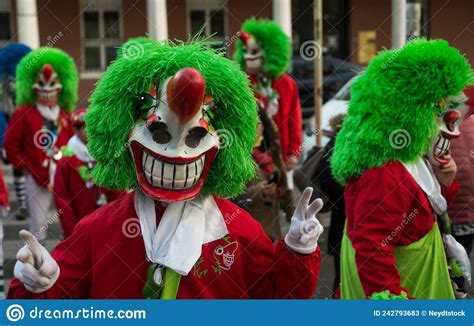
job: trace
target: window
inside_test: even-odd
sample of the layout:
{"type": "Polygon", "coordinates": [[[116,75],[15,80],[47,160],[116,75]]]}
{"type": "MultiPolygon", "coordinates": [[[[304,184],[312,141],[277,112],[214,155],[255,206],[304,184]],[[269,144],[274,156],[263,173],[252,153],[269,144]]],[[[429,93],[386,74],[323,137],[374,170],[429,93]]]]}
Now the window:
{"type": "Polygon", "coordinates": [[[0,47],[1,47],[11,39],[11,20],[10,1],[6,0],[0,0],[0,47]]]}
{"type": "Polygon", "coordinates": [[[121,0],[81,0],[82,22],[82,34],[83,62],[82,67],[84,72],[89,73],[97,73],[105,70],[108,64],[116,58],[117,48],[122,44],[122,36],[120,16],[121,0]]]}
{"type": "Polygon", "coordinates": [[[212,41],[218,41],[223,42],[227,31],[227,21],[226,10],[227,0],[187,0],[188,20],[188,34],[193,36],[201,32],[203,36],[212,36],[212,41]]]}

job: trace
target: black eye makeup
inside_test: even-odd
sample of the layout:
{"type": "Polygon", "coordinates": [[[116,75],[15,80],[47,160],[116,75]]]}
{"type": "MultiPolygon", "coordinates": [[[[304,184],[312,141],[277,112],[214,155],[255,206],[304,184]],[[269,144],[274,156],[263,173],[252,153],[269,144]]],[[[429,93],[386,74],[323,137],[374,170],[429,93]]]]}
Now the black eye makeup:
{"type": "Polygon", "coordinates": [[[199,144],[202,139],[208,134],[208,130],[206,128],[202,127],[194,127],[189,130],[188,134],[185,139],[185,145],[191,148],[195,148],[200,145],[199,144]]]}

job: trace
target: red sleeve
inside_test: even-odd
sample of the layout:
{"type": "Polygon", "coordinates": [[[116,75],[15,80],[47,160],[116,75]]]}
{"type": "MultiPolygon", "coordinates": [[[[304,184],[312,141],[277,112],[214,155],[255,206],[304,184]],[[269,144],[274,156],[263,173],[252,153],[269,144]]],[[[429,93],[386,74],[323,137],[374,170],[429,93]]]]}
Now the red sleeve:
{"type": "Polygon", "coordinates": [[[24,136],[24,118],[25,110],[18,108],[13,114],[9,122],[5,133],[4,142],[3,146],[6,152],[7,159],[12,163],[15,169],[20,170],[27,166],[26,158],[24,154],[23,148],[24,136]]]}
{"type": "Polygon", "coordinates": [[[441,188],[442,195],[444,196],[447,202],[447,205],[450,206],[456,197],[456,195],[460,188],[460,183],[456,180],[454,180],[450,186],[442,185],[441,188]]]}
{"type": "Polygon", "coordinates": [[[290,86],[289,88],[291,95],[291,102],[290,115],[288,118],[289,124],[288,128],[289,132],[289,148],[290,152],[286,153],[285,158],[291,155],[299,157],[302,143],[302,112],[299,97],[298,89],[296,84],[294,80],[289,76],[288,77],[290,86]]]}
{"type": "Polygon", "coordinates": [[[5,208],[9,207],[8,190],[6,185],[4,181],[3,174],[3,170],[1,164],[0,167],[0,206],[7,207],[5,208]]]}
{"type": "Polygon", "coordinates": [[[404,214],[410,210],[409,206],[412,200],[410,196],[410,189],[403,183],[404,177],[398,174],[397,170],[388,168],[394,165],[388,165],[383,167],[370,170],[363,174],[357,183],[356,196],[354,201],[353,218],[348,234],[355,251],[355,258],[359,276],[364,290],[367,297],[379,292],[387,290],[392,294],[400,295],[402,290],[408,292],[401,288],[399,271],[396,266],[393,251],[401,236],[401,232],[393,233],[402,222],[404,214]]]}
{"type": "Polygon", "coordinates": [[[8,299],[84,299],[89,297],[92,270],[91,265],[90,240],[88,234],[84,229],[84,223],[80,222],[70,237],[60,243],[53,251],[52,256],[57,262],[60,268],[60,276],[52,288],[45,292],[36,294],[28,291],[18,279],[13,278],[8,291],[8,299]]]}
{"type": "Polygon", "coordinates": [[[252,266],[252,268],[247,268],[246,282],[250,298],[290,298],[307,299],[312,297],[316,288],[320,265],[320,252],[319,247],[313,254],[305,255],[300,255],[288,249],[282,238],[275,247],[275,246],[261,228],[259,237],[252,244],[252,248],[247,251],[251,253],[247,266],[252,266]]]}
{"type": "Polygon", "coordinates": [[[70,164],[68,159],[64,159],[59,162],[55,175],[53,190],[54,199],[57,211],[59,215],[64,237],[70,236],[78,220],[73,210],[70,205],[73,197],[68,188],[71,180],[70,173],[72,168],[70,164]]]}

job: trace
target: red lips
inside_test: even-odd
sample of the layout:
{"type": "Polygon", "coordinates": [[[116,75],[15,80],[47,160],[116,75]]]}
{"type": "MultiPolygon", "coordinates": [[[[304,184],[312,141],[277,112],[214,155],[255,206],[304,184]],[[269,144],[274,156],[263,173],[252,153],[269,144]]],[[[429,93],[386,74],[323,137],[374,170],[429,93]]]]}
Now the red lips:
{"type": "Polygon", "coordinates": [[[203,102],[205,95],[205,80],[202,74],[197,69],[191,68],[183,68],[174,75],[167,86],[167,99],[170,109],[178,116],[181,123],[185,123],[192,119],[199,110],[203,102]]]}

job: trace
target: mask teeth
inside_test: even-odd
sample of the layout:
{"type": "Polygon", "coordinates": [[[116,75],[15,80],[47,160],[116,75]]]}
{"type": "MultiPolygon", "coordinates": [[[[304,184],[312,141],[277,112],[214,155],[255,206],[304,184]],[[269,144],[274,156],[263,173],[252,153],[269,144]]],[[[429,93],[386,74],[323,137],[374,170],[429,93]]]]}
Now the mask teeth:
{"type": "Polygon", "coordinates": [[[205,154],[196,160],[188,163],[176,164],[162,161],[143,151],[142,158],[142,167],[145,180],[154,187],[170,190],[180,190],[189,189],[195,186],[199,180],[204,169],[205,161],[205,154]]]}
{"type": "Polygon", "coordinates": [[[434,153],[437,157],[440,157],[446,155],[450,147],[450,140],[441,136],[439,136],[437,141],[436,142],[435,146],[434,153]]]}

